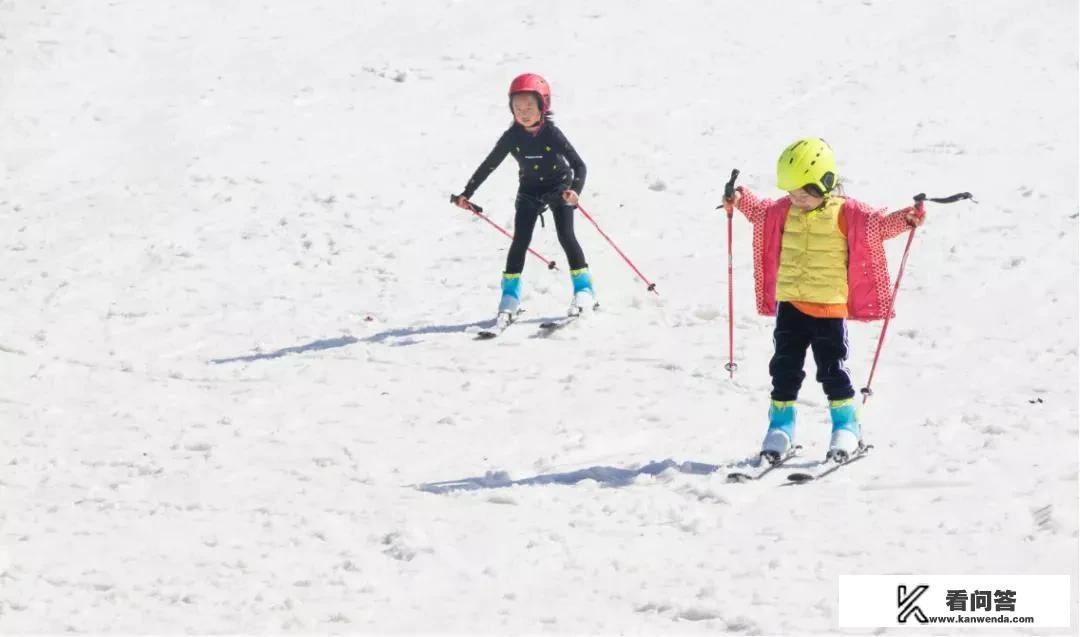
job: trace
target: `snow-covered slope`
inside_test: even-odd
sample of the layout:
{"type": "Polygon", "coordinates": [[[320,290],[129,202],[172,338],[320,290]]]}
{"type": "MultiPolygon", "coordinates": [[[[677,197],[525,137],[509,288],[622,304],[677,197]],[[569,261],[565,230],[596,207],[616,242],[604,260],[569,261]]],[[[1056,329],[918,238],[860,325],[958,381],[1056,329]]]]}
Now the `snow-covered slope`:
{"type": "MultiPolygon", "coordinates": [[[[0,2],[0,631],[779,633],[835,631],[838,573],[1070,573],[1077,582],[1078,262],[1077,6],[1072,0],[964,2],[468,2],[0,2]],[[932,206],[914,244],[898,306],[864,417],[874,456],[815,485],[778,489],[780,478],[744,485],[673,469],[624,481],[618,471],[668,459],[724,465],[753,456],[765,428],[772,322],[754,314],[748,223],[735,224],[736,377],[727,376],[726,229],[716,205],[731,167],[743,170],[742,183],[772,197],[774,159],[787,142],[822,135],[836,148],[848,193],[872,204],[900,208],[916,193],[974,192],[979,203],[932,206]],[[655,298],[586,222],[577,223],[605,311],[543,340],[535,322],[563,313],[571,292],[554,230],[538,230],[534,247],[563,265],[561,273],[526,264],[524,319],[497,341],[474,343],[465,328],[492,318],[507,240],[448,203],[508,123],[505,86],[521,71],[541,72],[552,82],[558,121],[590,166],[583,204],[659,288],[655,298]],[[542,483],[595,467],[591,478],[570,486],[542,483]],[[485,489],[505,475],[534,484],[485,489]]],[[[809,461],[821,456],[829,432],[823,397],[809,364],[799,424],[809,461]]],[[[508,161],[474,197],[502,225],[511,225],[515,170],[508,161]]],[[[881,325],[853,324],[851,367],[865,380],[881,325]]],[[[895,273],[903,238],[889,243],[895,273]]]]}

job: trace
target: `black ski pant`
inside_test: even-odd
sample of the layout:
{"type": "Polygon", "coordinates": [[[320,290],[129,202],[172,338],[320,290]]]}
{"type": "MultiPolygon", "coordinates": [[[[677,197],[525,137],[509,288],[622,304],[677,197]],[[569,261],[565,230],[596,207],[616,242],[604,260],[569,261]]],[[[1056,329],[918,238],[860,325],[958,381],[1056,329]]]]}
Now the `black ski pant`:
{"type": "Polygon", "coordinates": [[[811,348],[817,368],[817,381],[821,383],[829,400],[841,400],[854,397],[855,393],[850,376],[845,364],[848,354],[846,319],[838,318],[819,318],[806,315],[789,302],[779,302],[777,306],[776,326],[774,333],[774,354],[769,365],[773,386],[771,397],[777,401],[795,401],[806,374],[803,370],[807,347],[811,348]]]}
{"type": "Polygon", "coordinates": [[[511,274],[519,274],[523,271],[528,249],[537,219],[546,207],[550,209],[553,215],[558,239],[566,255],[570,271],[588,267],[582,249],[574,233],[573,225],[574,207],[564,201],[561,196],[562,189],[544,193],[531,193],[519,191],[515,203],[516,213],[513,239],[507,256],[505,272],[511,274]]]}

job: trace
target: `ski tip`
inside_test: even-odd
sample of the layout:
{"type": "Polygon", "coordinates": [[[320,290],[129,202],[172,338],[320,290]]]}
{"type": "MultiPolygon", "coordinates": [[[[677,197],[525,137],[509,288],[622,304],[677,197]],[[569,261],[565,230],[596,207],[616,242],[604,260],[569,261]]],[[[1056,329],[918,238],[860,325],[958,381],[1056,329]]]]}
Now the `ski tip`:
{"type": "Polygon", "coordinates": [[[579,317],[576,316],[570,316],[559,319],[541,322],[538,327],[541,332],[554,332],[569,325],[579,317]]]}

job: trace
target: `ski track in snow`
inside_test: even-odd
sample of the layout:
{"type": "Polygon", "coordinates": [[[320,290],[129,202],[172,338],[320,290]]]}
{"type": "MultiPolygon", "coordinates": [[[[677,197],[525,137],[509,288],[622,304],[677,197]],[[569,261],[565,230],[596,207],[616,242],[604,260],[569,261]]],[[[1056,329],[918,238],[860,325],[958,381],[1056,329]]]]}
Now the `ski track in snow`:
{"type": "MultiPolygon", "coordinates": [[[[143,2],[0,4],[1,85],[0,312],[0,632],[822,633],[836,630],[836,575],[864,573],[1069,573],[1077,583],[1077,6],[1073,3],[949,2],[686,3],[462,3],[443,0],[356,6],[337,0],[301,4],[143,2]],[[742,169],[742,183],[769,197],[775,156],[791,139],[819,133],[836,148],[849,193],[870,203],[902,208],[914,193],[974,192],[979,203],[932,206],[915,242],[864,422],[874,455],[820,483],[780,489],[786,469],[751,484],[727,485],[723,469],[752,457],[765,427],[772,320],[754,315],[749,224],[735,223],[736,377],[727,378],[726,225],[715,207],[731,167],[742,169]],[[534,247],[561,264],[551,273],[530,257],[524,280],[526,315],[495,341],[474,343],[469,331],[491,324],[507,242],[484,223],[446,204],[509,122],[502,87],[525,69],[549,76],[560,124],[590,166],[584,204],[658,287],[654,298],[583,219],[578,227],[604,310],[543,339],[536,326],[563,313],[571,291],[553,228],[537,229],[534,247]],[[821,32],[794,58],[788,44],[821,32]]],[[[804,467],[821,459],[829,432],[824,400],[809,361],[798,424],[804,467]]],[[[509,160],[474,197],[503,226],[512,225],[515,172],[509,160]]],[[[868,372],[880,325],[851,325],[851,368],[860,387],[868,372]]],[[[894,277],[905,240],[888,244],[894,277]]]]}

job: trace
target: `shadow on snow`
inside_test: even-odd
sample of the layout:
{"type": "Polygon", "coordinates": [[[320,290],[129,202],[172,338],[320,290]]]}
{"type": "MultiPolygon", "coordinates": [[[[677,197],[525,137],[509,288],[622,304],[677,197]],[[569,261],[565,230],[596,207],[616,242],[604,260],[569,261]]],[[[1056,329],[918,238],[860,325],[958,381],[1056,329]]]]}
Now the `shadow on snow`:
{"type": "MultiPolygon", "coordinates": [[[[276,359],[289,355],[340,348],[359,343],[381,343],[394,339],[406,339],[390,343],[394,346],[406,346],[422,342],[409,337],[435,334],[466,333],[472,328],[481,329],[493,327],[494,319],[468,323],[444,325],[435,325],[413,328],[400,328],[383,331],[370,336],[359,338],[350,336],[322,339],[296,346],[288,347],[269,352],[263,352],[241,356],[212,359],[208,362],[216,365],[232,363],[245,363],[276,359]]],[[[553,320],[553,318],[539,318],[519,322],[538,323],[553,320]]]]}
{"type": "Polygon", "coordinates": [[[464,478],[456,480],[421,484],[415,487],[422,491],[439,494],[463,490],[495,489],[521,485],[544,485],[553,484],[572,485],[585,480],[593,480],[606,487],[621,487],[629,485],[639,476],[647,475],[655,476],[668,470],[673,470],[681,473],[697,475],[708,475],[723,469],[746,465],[750,460],[732,464],[715,464],[687,461],[679,463],[671,459],[661,461],[653,461],[640,467],[631,469],[606,466],[595,466],[570,472],[539,475],[532,477],[514,480],[504,471],[487,472],[484,476],[464,478]]]}

